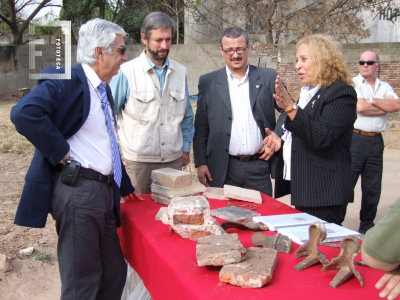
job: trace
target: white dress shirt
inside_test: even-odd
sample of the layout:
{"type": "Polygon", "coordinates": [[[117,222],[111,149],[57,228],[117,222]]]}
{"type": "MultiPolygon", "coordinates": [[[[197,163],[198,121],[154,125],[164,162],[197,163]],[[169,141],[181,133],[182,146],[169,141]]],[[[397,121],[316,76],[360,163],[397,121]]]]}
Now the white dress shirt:
{"type": "Polygon", "coordinates": [[[249,65],[245,75],[240,82],[237,77],[232,74],[228,67],[226,67],[232,113],[232,126],[229,150],[229,154],[236,156],[241,155],[252,155],[258,152],[263,147],[263,139],[259,128],[255,120],[251,109],[249,93],[249,65]]]}
{"type": "MultiPolygon", "coordinates": [[[[112,149],[110,136],[107,127],[104,112],[101,103],[100,92],[97,87],[101,82],[100,78],[90,66],[86,64],[82,64],[83,69],[87,78],[90,92],[90,108],[88,117],[83,125],[78,132],[67,140],[70,146],[70,157],[80,162],[82,167],[92,169],[104,175],[113,174],[112,149]]],[[[112,116],[111,109],[110,111],[110,116],[112,116]]]]}
{"type": "MultiPolygon", "coordinates": [[[[284,141],[283,150],[284,169],[283,178],[286,180],[291,180],[291,162],[292,140],[292,134],[290,131],[286,130],[284,124],[282,126],[283,130],[283,134],[281,138],[284,141]]],[[[318,91],[321,86],[313,87],[306,85],[302,87],[298,104],[300,108],[304,109],[312,98],[318,91]]]]}
{"type": "MultiPolygon", "coordinates": [[[[352,79],[355,84],[355,89],[357,94],[357,98],[365,98],[363,99],[373,98],[386,99],[387,96],[392,95],[398,100],[398,97],[391,86],[388,83],[380,81],[378,78],[375,78],[375,86],[373,90],[372,86],[359,74],[352,79]]],[[[357,113],[357,118],[354,124],[354,128],[360,130],[367,132],[382,132],[387,130],[387,122],[388,118],[387,114],[379,116],[367,116],[357,113]]]]}

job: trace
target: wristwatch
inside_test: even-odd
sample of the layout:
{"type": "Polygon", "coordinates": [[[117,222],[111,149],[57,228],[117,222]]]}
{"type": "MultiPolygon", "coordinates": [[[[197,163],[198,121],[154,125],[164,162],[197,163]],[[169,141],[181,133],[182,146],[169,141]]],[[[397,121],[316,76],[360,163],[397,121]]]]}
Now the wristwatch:
{"type": "Polygon", "coordinates": [[[292,109],[286,110],[286,113],[289,113],[297,109],[297,105],[295,102],[292,107],[292,109]]]}
{"type": "Polygon", "coordinates": [[[369,103],[372,104],[373,104],[373,98],[371,97],[372,98],[367,98],[369,99],[369,103]]]}

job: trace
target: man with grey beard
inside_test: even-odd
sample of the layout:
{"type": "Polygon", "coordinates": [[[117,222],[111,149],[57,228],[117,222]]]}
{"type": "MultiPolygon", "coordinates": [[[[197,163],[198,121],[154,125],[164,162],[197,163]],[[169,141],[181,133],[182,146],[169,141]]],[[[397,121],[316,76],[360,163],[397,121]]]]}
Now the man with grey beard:
{"type": "Polygon", "coordinates": [[[160,12],[152,12],[144,19],[141,29],[141,36],[145,49],[140,56],[122,65],[118,75],[113,78],[110,84],[121,129],[119,133],[121,148],[127,171],[138,193],[143,194],[150,194],[151,170],[168,167],[180,170],[189,163],[190,146],[194,135],[193,112],[190,104],[185,67],[178,63],[168,58],[175,26],[174,22],[167,14],[160,12]]]}

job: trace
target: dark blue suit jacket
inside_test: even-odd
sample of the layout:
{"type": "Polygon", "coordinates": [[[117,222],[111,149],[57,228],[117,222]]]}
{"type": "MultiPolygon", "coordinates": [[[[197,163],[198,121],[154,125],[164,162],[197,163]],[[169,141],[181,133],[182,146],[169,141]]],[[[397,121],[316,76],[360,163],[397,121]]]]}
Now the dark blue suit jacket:
{"type": "MultiPolygon", "coordinates": [[[[25,183],[14,222],[18,225],[39,228],[45,226],[50,207],[52,193],[53,173],[54,166],[62,160],[69,150],[68,138],[72,136],[82,127],[88,116],[90,108],[90,95],[88,83],[82,66],[79,64],[71,69],[71,80],[59,80],[47,79],[45,74],[65,73],[64,68],[58,69],[51,67],[45,69],[35,88],[11,109],[11,119],[19,133],[23,135],[36,147],[34,156],[25,179],[25,183]]],[[[132,193],[134,189],[122,163],[122,180],[120,189],[113,181],[112,185],[114,197],[114,213],[118,228],[120,224],[120,195],[126,196],[132,193]]],[[[110,104],[114,106],[111,91],[107,84],[106,90],[110,104]]]]}

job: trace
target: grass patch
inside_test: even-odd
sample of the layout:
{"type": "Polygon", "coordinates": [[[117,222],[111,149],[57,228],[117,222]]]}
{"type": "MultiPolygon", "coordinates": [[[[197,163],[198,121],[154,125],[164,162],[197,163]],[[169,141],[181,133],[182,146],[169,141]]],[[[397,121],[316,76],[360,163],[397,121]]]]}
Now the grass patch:
{"type": "Polygon", "coordinates": [[[37,252],[36,254],[35,252],[35,260],[40,261],[51,264],[52,266],[54,263],[55,257],[50,253],[41,252],[37,252]]]}
{"type": "Polygon", "coordinates": [[[22,154],[33,153],[34,149],[33,145],[24,137],[17,132],[13,123],[11,122],[10,117],[11,108],[16,105],[17,101],[0,101],[0,153],[11,153],[22,154]]]}

